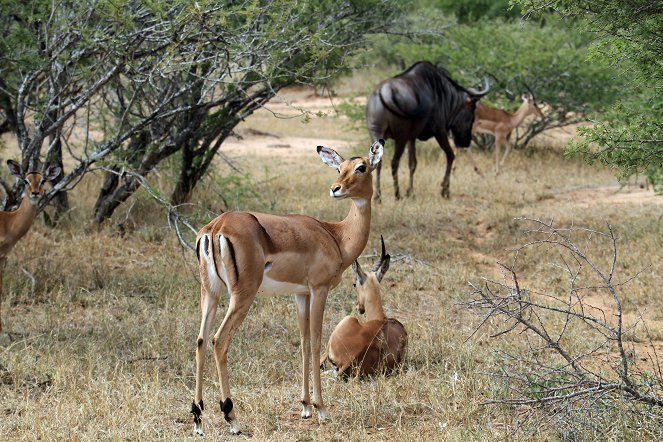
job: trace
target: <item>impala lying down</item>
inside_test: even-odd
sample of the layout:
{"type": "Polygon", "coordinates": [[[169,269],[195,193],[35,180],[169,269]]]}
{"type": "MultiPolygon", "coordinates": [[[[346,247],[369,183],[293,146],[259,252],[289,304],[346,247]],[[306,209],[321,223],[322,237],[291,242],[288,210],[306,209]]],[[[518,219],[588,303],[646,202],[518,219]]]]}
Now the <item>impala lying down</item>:
{"type": "Polygon", "coordinates": [[[327,358],[335,367],[335,371],[342,376],[356,375],[363,376],[391,372],[403,364],[407,345],[407,334],[403,325],[397,320],[393,318],[386,318],[380,299],[380,283],[389,266],[390,255],[385,255],[384,241],[381,236],[382,251],[380,260],[371,272],[366,275],[356,260],[352,265],[356,275],[356,281],[355,285],[358,295],[358,310],[360,314],[366,313],[367,321],[362,324],[354,316],[347,316],[336,326],[329,339],[327,358]]]}
{"type": "Polygon", "coordinates": [[[354,157],[344,160],[334,149],[318,146],[318,152],[323,162],[339,172],[339,177],[331,187],[330,194],[334,200],[351,199],[352,203],[347,217],[341,222],[327,222],[301,215],[277,215],[253,212],[225,212],[201,229],[197,238],[197,251],[201,281],[201,303],[202,317],[196,352],[196,380],[195,397],[192,407],[195,433],[203,435],[201,419],[203,410],[202,390],[204,355],[209,333],[224,287],[230,294],[226,316],[212,341],[221,390],[221,409],[232,433],[238,434],[241,430],[230,392],[227,359],[228,350],[233,336],[244,319],[256,295],[294,295],[300,332],[303,366],[302,374],[301,418],[312,417],[312,407],[316,407],[320,421],[326,419],[328,413],[323,403],[319,370],[323,313],[328,292],[340,282],[343,273],[360,254],[367,243],[371,223],[372,174],[383,154],[383,140],[373,142],[367,157],[354,157]],[[313,372],[313,401],[309,395],[309,374],[311,362],[315,368],[313,372]]]}

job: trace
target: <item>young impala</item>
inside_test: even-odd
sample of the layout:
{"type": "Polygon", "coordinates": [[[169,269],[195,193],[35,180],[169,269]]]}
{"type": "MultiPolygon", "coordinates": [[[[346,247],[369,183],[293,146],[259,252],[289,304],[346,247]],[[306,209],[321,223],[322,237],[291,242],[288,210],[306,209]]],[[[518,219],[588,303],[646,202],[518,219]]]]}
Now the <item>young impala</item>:
{"type": "Polygon", "coordinates": [[[391,256],[385,254],[384,242],[381,236],[382,249],[381,258],[370,273],[365,274],[356,260],[352,265],[356,276],[355,286],[357,290],[358,302],[358,310],[360,314],[366,313],[366,322],[360,323],[356,317],[350,315],[341,320],[332,333],[329,340],[327,358],[335,367],[336,373],[346,377],[350,375],[364,376],[390,372],[403,364],[407,345],[407,334],[403,325],[396,319],[386,317],[380,298],[380,283],[389,266],[391,256]]]}
{"type": "Polygon", "coordinates": [[[475,117],[472,132],[485,133],[495,135],[495,171],[499,174],[499,169],[504,163],[510,151],[511,144],[507,139],[508,134],[522,123],[527,116],[531,114],[543,117],[542,111],[538,107],[533,93],[531,91],[523,96],[523,102],[519,109],[512,113],[508,112],[504,110],[490,107],[478,102],[475,111],[475,117]],[[504,155],[500,161],[499,157],[500,147],[506,145],[504,155]]]}
{"type": "MultiPolygon", "coordinates": [[[[48,166],[44,172],[31,171],[25,174],[20,164],[12,160],[8,160],[7,164],[10,171],[17,179],[24,181],[25,185],[24,196],[17,210],[10,212],[0,210],[0,304],[2,295],[3,276],[8,254],[19,240],[25,235],[32,225],[38,211],[38,203],[45,190],[45,182],[54,179],[60,172],[60,168],[56,166],[48,166]]],[[[1,314],[0,316],[0,330],[2,330],[1,314]]]]}
{"type": "Polygon", "coordinates": [[[253,212],[228,212],[221,215],[200,230],[197,239],[197,250],[201,280],[201,303],[202,317],[196,352],[196,380],[195,397],[192,406],[195,434],[203,434],[201,420],[203,408],[202,391],[204,352],[210,330],[224,285],[229,293],[230,298],[226,315],[212,341],[221,390],[221,410],[232,434],[239,434],[241,429],[231,397],[227,363],[227,354],[233,336],[245,317],[256,295],[275,295],[294,294],[300,334],[303,363],[302,367],[301,418],[311,418],[314,405],[321,421],[329,416],[322,399],[320,374],[319,370],[323,313],[328,292],[340,282],[343,271],[359,256],[367,243],[371,220],[372,174],[383,154],[383,139],[373,143],[367,157],[354,157],[344,160],[334,149],[318,146],[317,150],[323,162],[339,172],[338,180],[331,186],[330,195],[334,200],[351,199],[352,203],[348,215],[341,222],[327,222],[303,215],[277,215],[253,212]],[[311,365],[316,368],[313,372],[313,401],[309,395],[309,373],[311,365]]]}

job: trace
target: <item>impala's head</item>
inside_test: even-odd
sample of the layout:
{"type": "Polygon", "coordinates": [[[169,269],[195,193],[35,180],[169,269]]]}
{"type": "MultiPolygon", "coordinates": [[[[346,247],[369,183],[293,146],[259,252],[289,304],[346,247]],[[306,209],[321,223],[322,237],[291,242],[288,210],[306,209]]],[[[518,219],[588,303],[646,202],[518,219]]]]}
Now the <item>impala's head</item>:
{"type": "Polygon", "coordinates": [[[339,172],[339,178],[331,187],[330,192],[330,196],[335,199],[342,199],[346,198],[370,200],[372,193],[372,180],[371,173],[378,165],[382,156],[384,147],[384,140],[378,140],[372,144],[367,157],[352,157],[345,160],[333,149],[321,146],[317,146],[317,150],[324,163],[335,169],[339,172]]]}
{"type": "Polygon", "coordinates": [[[13,160],[7,160],[8,167],[12,175],[25,183],[25,196],[29,198],[29,201],[35,203],[42,197],[45,192],[45,182],[55,179],[60,172],[60,167],[52,165],[45,168],[44,172],[35,171],[31,171],[24,174],[22,167],[20,164],[13,160]]]}
{"type": "Polygon", "coordinates": [[[535,115],[540,118],[542,118],[543,114],[537,103],[534,95],[531,91],[527,93],[522,95],[522,98],[528,109],[527,113],[535,115]]]}
{"type": "Polygon", "coordinates": [[[372,270],[367,275],[356,260],[352,265],[356,278],[354,286],[357,290],[357,310],[360,314],[364,314],[366,304],[369,300],[369,297],[378,293],[381,280],[389,268],[390,260],[390,255],[385,254],[384,240],[381,235],[381,247],[382,245],[381,257],[372,270]]]}

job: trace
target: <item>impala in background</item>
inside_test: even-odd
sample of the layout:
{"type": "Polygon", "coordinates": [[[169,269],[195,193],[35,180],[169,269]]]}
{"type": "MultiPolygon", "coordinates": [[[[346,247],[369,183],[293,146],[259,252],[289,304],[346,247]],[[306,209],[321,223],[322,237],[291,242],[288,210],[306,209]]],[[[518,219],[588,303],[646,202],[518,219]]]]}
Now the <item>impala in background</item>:
{"type": "MultiPolygon", "coordinates": [[[[60,166],[48,166],[43,172],[37,171],[30,171],[24,174],[22,166],[13,160],[8,160],[7,164],[10,171],[17,179],[24,181],[25,186],[23,198],[18,208],[14,212],[0,211],[0,306],[2,297],[3,275],[8,255],[17,243],[29,230],[38,212],[38,204],[45,191],[45,183],[57,177],[60,172],[60,166]]],[[[1,309],[0,310],[0,330],[2,330],[1,309]]]]}
{"type": "Polygon", "coordinates": [[[499,169],[504,163],[510,151],[511,145],[507,138],[511,131],[522,124],[525,118],[529,115],[535,115],[542,118],[543,114],[537,105],[535,97],[531,90],[522,96],[523,102],[517,111],[512,113],[499,108],[495,108],[479,103],[476,106],[474,123],[472,128],[472,132],[479,133],[484,133],[494,135],[495,139],[495,172],[499,174],[499,169]],[[501,160],[499,158],[501,146],[505,146],[504,155],[501,160]]]}

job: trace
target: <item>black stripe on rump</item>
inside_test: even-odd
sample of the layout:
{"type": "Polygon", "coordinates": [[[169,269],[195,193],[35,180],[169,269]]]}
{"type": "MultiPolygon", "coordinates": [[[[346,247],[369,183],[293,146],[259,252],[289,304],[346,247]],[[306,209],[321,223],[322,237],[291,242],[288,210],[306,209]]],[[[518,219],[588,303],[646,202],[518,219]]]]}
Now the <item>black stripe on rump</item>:
{"type": "Polygon", "coordinates": [[[227,243],[234,269],[235,280],[236,284],[239,280],[239,275],[238,268],[234,246],[228,237],[225,237],[227,243]]]}

